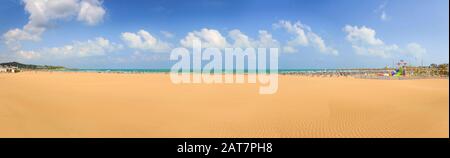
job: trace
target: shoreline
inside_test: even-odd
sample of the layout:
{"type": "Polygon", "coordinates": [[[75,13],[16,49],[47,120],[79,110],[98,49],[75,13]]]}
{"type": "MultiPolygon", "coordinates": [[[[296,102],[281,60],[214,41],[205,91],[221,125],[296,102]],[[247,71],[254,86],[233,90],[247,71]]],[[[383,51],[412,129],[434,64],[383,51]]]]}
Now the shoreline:
{"type": "MultiPolygon", "coordinates": [[[[324,73],[320,72],[316,73],[312,72],[308,73],[309,72],[288,73],[282,72],[278,72],[278,76],[291,76],[304,77],[331,78],[349,78],[362,79],[385,80],[413,80],[436,79],[449,79],[449,76],[377,76],[372,74],[368,75],[361,74],[351,75],[341,75],[333,73],[324,73]]],[[[40,73],[44,72],[51,73],[80,73],[103,74],[163,74],[168,75],[171,73],[169,72],[156,71],[154,72],[141,72],[135,71],[137,72],[130,71],[126,72],[122,71],[76,71],[44,70],[26,70],[18,73],[40,73]]],[[[228,73],[221,73],[219,74],[226,75],[231,75],[228,73]]],[[[9,74],[7,73],[0,73],[0,75],[3,74],[9,74]]],[[[244,73],[244,75],[248,75],[248,73],[244,73]]],[[[236,76],[236,73],[231,74],[236,76]]],[[[197,72],[191,72],[192,73],[190,74],[195,73],[197,72]]]]}

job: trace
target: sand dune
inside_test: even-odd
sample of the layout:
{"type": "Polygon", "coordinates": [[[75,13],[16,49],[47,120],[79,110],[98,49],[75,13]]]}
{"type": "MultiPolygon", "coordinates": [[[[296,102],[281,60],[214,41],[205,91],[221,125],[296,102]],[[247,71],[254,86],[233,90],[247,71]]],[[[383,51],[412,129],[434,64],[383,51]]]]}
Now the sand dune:
{"type": "Polygon", "coordinates": [[[62,72],[25,72],[16,74],[0,74],[0,137],[449,137],[449,79],[403,80],[372,80],[345,78],[322,78],[316,77],[280,76],[278,93],[272,95],[258,95],[259,85],[251,84],[217,84],[209,85],[203,84],[175,85],[171,83],[168,74],[113,74],[62,72]]]}

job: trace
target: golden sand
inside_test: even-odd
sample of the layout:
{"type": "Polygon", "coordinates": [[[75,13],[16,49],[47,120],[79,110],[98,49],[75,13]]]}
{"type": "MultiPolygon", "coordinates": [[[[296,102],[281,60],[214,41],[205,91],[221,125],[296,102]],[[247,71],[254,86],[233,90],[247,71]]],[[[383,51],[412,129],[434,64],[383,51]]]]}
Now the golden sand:
{"type": "Polygon", "coordinates": [[[449,79],[399,80],[373,80],[346,78],[324,78],[316,77],[280,76],[278,93],[271,95],[260,95],[258,91],[259,85],[255,84],[203,84],[173,85],[168,74],[133,74],[54,72],[25,72],[16,74],[0,74],[0,137],[445,137],[449,138],[449,79]]]}

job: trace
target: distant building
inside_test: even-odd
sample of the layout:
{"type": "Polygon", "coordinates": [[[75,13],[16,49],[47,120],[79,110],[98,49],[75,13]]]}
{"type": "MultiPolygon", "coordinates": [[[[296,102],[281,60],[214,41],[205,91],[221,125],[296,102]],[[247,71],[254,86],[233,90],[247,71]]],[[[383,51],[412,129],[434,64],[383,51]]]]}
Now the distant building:
{"type": "Polygon", "coordinates": [[[7,68],[0,65],[0,73],[7,72],[7,68]]]}
{"type": "Polygon", "coordinates": [[[17,67],[3,66],[0,65],[0,73],[15,73],[20,72],[20,69],[17,67]]]}

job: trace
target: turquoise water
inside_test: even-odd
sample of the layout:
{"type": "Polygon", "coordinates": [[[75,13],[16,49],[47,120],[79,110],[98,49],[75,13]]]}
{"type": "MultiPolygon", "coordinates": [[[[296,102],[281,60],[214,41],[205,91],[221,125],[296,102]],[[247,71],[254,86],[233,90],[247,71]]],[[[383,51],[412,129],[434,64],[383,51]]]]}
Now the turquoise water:
{"type": "Polygon", "coordinates": [[[159,73],[170,72],[170,69],[68,69],[63,71],[78,72],[109,72],[126,73],[159,73]]]}
{"type": "MultiPolygon", "coordinates": [[[[91,72],[116,73],[166,73],[170,72],[170,69],[68,69],[70,70],[65,70],[63,71],[76,72],[91,72]]],[[[303,72],[308,73],[308,72],[312,73],[317,72],[334,72],[338,71],[343,72],[348,72],[348,71],[340,69],[281,69],[277,71],[279,72],[277,73],[288,73],[303,72]]],[[[235,71],[229,70],[223,71],[225,73],[236,73],[236,69],[235,71]]],[[[248,72],[248,70],[244,70],[243,72],[242,70],[237,72],[238,73],[251,73],[253,72],[248,72]]],[[[189,71],[192,72],[202,72],[200,71],[189,71]]],[[[269,70],[266,71],[269,72],[269,70]]]]}

